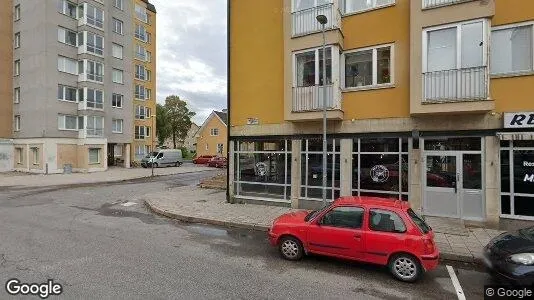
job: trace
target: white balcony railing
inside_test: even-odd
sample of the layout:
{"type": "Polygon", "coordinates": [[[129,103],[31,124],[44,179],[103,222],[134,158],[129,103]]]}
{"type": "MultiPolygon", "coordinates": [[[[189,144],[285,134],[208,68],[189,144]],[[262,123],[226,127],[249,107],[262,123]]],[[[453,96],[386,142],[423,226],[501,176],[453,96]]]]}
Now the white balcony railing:
{"type": "Polygon", "coordinates": [[[471,101],[486,100],[488,97],[488,78],[486,65],[478,67],[474,67],[458,69],[444,70],[424,73],[423,77],[424,93],[423,102],[439,102],[462,101],[471,101]]]}
{"type": "Polygon", "coordinates": [[[340,18],[339,11],[335,8],[333,3],[327,4],[302,10],[298,11],[292,13],[292,36],[298,36],[305,35],[310,33],[317,32],[322,30],[322,25],[315,19],[319,15],[325,15],[329,22],[325,25],[325,29],[328,30],[332,29],[339,28],[340,18]]]}
{"type": "Polygon", "coordinates": [[[436,7],[443,6],[452,5],[457,3],[471,1],[469,0],[423,0],[423,9],[436,7]]]}
{"type": "Polygon", "coordinates": [[[300,87],[293,87],[292,104],[292,111],[295,112],[318,111],[323,109],[323,103],[324,93],[323,89],[326,89],[326,101],[327,109],[331,110],[334,109],[341,109],[340,99],[334,93],[334,85],[327,85],[326,87],[315,85],[316,86],[300,87]]]}

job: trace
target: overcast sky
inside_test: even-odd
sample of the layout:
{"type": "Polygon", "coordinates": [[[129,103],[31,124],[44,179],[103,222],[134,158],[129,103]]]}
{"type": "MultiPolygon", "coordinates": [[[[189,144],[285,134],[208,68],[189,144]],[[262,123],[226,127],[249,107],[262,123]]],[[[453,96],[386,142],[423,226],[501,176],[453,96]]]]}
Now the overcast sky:
{"type": "Polygon", "coordinates": [[[189,108],[197,113],[194,120],[199,126],[212,111],[226,108],[226,72],[227,68],[226,27],[226,0],[150,0],[156,6],[157,14],[157,101],[162,104],[167,96],[174,94],[187,101],[189,108]]]}

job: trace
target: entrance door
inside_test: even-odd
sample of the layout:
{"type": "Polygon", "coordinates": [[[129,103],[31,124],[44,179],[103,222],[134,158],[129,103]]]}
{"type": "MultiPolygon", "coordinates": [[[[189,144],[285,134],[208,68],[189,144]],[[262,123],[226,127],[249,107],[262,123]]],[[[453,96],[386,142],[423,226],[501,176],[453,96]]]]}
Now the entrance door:
{"type": "Polygon", "coordinates": [[[425,155],[425,170],[426,175],[424,179],[425,183],[424,198],[424,213],[428,215],[460,218],[460,207],[459,203],[460,199],[458,194],[460,173],[459,166],[460,160],[457,154],[438,153],[440,154],[431,154],[425,155]]]}

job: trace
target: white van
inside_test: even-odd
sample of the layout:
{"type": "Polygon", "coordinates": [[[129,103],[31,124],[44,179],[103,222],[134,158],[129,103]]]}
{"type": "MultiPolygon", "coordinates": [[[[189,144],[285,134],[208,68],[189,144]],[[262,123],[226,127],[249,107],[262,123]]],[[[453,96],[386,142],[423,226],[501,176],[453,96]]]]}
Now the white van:
{"type": "Polygon", "coordinates": [[[150,167],[154,162],[154,167],[175,166],[179,166],[183,164],[182,150],[178,149],[164,149],[158,150],[149,154],[141,160],[141,166],[145,168],[150,167]]]}

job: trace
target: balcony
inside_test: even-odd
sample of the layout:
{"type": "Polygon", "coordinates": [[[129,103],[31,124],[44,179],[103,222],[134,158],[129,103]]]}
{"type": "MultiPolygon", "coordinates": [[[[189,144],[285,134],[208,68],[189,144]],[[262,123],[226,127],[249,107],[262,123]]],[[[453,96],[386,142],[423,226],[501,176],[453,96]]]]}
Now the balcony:
{"type": "Polygon", "coordinates": [[[452,102],[479,101],[488,99],[488,75],[486,66],[473,67],[457,69],[443,70],[423,73],[423,103],[437,103],[452,102]]]}
{"type": "Polygon", "coordinates": [[[471,0],[423,0],[423,9],[427,9],[444,6],[452,5],[464,2],[473,1],[471,0]]]}
{"type": "Polygon", "coordinates": [[[335,8],[333,3],[323,5],[314,7],[298,11],[292,13],[292,36],[294,37],[306,35],[311,33],[318,32],[322,30],[322,25],[316,20],[316,16],[320,15],[324,15],[328,18],[328,22],[325,26],[325,30],[330,30],[339,28],[340,21],[341,17],[338,10],[335,8]]]}
{"type": "Polygon", "coordinates": [[[341,110],[341,104],[340,97],[334,93],[334,87],[332,84],[324,87],[319,85],[303,87],[293,87],[292,104],[292,112],[305,112],[322,111],[323,109],[324,89],[326,89],[326,102],[327,110],[341,110]]]}

